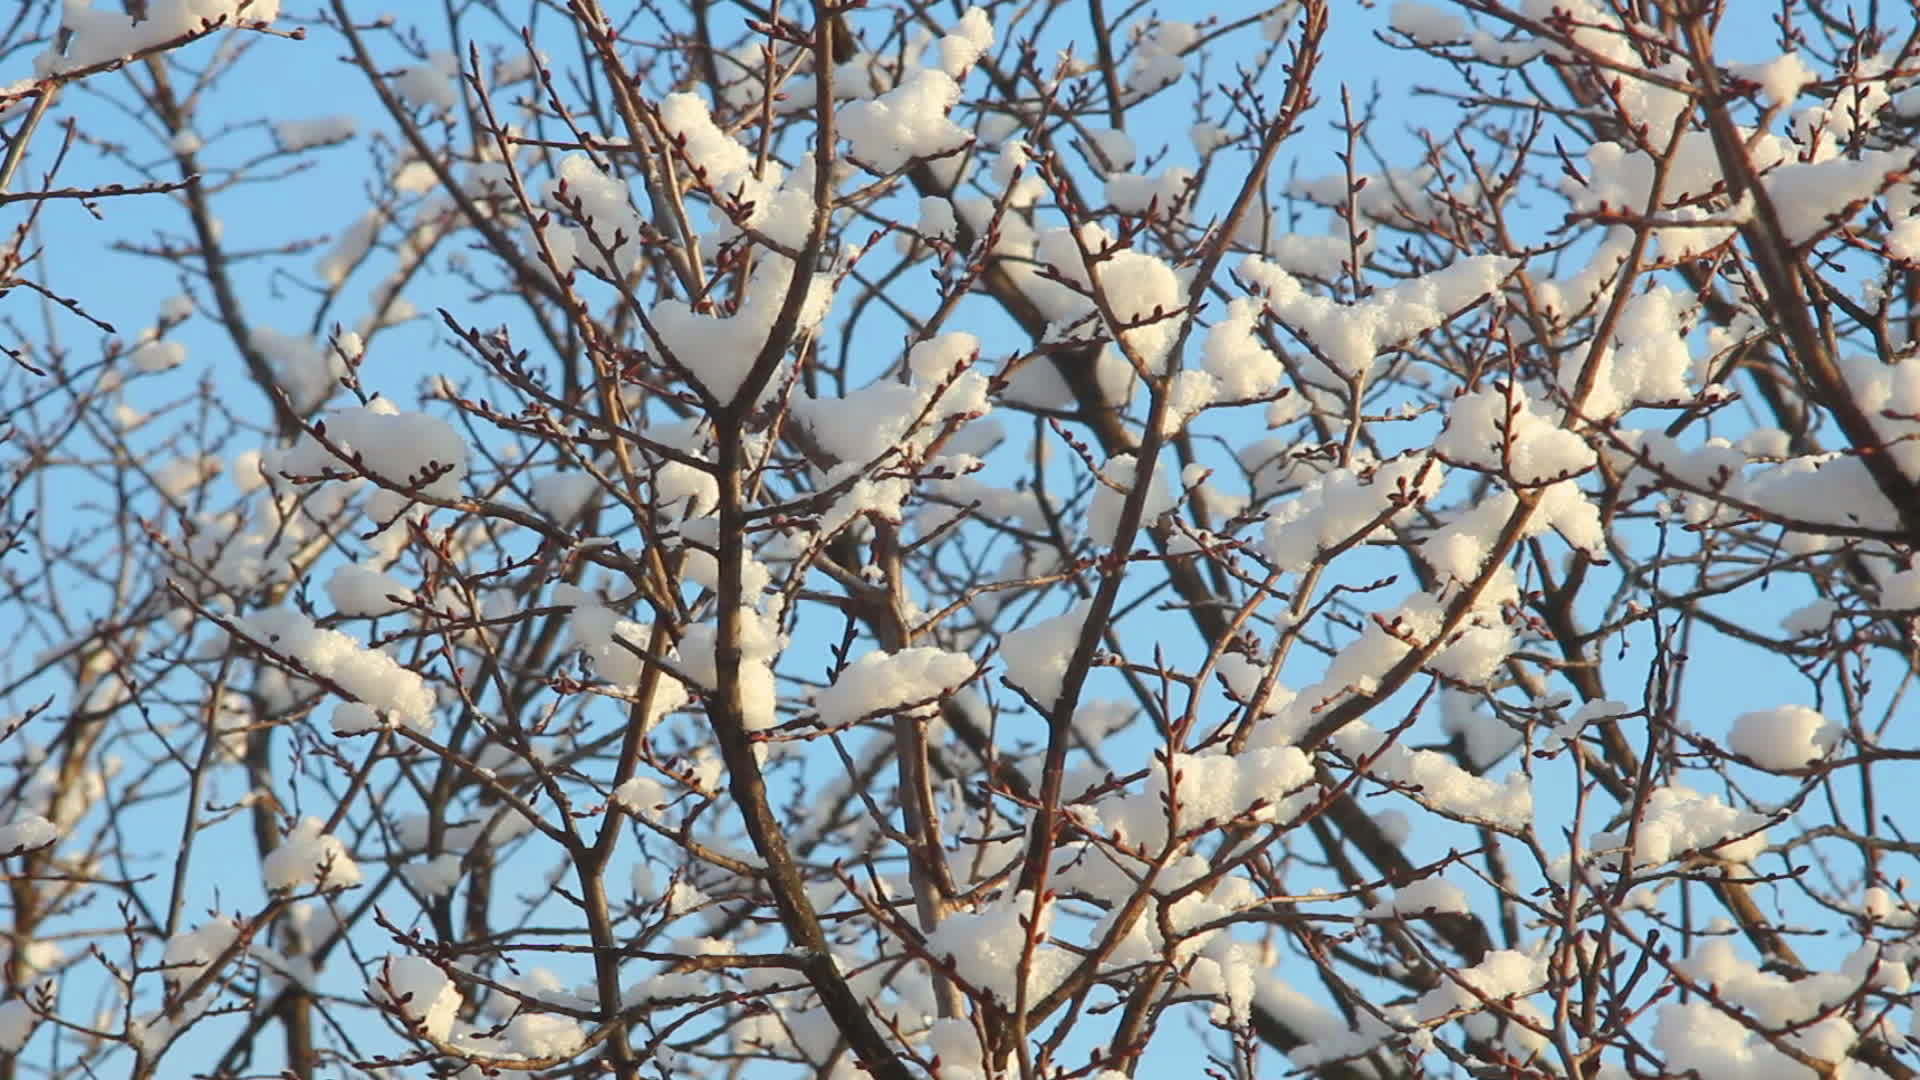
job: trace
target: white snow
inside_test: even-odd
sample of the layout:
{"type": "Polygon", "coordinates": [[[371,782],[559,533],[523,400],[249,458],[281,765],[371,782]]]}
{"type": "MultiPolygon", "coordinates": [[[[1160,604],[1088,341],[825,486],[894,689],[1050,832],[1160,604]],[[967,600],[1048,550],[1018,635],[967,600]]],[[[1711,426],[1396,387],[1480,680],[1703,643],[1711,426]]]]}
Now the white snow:
{"type": "Polygon", "coordinates": [[[181,498],[219,474],[224,464],[214,455],[177,456],[152,469],[153,482],[156,489],[174,498],[181,498]]]}
{"type": "Polygon", "coordinates": [[[833,683],[817,693],[813,702],[823,724],[837,728],[877,714],[897,710],[912,703],[943,699],[973,675],[976,663],[968,655],[930,647],[910,647],[894,653],[871,652],[850,663],[835,679],[833,683]]]}
{"type": "Polygon", "coordinates": [[[941,70],[952,79],[960,79],[995,42],[995,28],[985,9],[975,6],[968,8],[963,15],[935,45],[938,50],[941,70]]]}
{"type": "Polygon", "coordinates": [[[1837,603],[1829,598],[1820,598],[1796,609],[1781,620],[1780,625],[1792,637],[1802,637],[1823,633],[1833,621],[1837,611],[1837,603]]]}
{"type": "MultiPolygon", "coordinates": [[[[1406,785],[1418,794],[1409,796],[1429,810],[1458,819],[1509,831],[1525,829],[1533,824],[1533,789],[1529,778],[1520,771],[1510,772],[1500,781],[1461,768],[1449,755],[1437,751],[1412,749],[1399,741],[1385,746],[1385,734],[1363,721],[1355,721],[1334,736],[1333,743],[1351,758],[1375,757],[1368,773],[1386,781],[1406,785]]],[[[1305,702],[1322,699],[1331,681],[1301,694],[1293,709],[1303,709],[1305,702]]]]}
{"type": "Polygon", "coordinates": [[[342,113],[295,120],[281,120],[274,125],[275,136],[283,150],[298,151],[318,146],[342,142],[353,137],[357,130],[358,121],[354,115],[342,113]]]}
{"type": "Polygon", "coordinates": [[[1840,1073],[1872,1078],[1886,1075],[1849,1058],[1861,1036],[1839,1005],[1891,975],[1896,994],[1904,991],[1904,965],[1896,974],[1877,962],[1878,947],[1871,943],[1846,960],[1841,971],[1823,971],[1795,980],[1759,968],[1737,954],[1732,942],[1723,938],[1704,942],[1693,955],[1678,961],[1677,967],[1697,983],[1709,986],[1766,1031],[1753,1030],[1722,1007],[1700,999],[1662,1004],[1652,1036],[1670,1071],[1697,1071],[1700,1076],[1740,1076],[1784,1080],[1812,1075],[1811,1071],[1781,1051],[1770,1032],[1794,1027],[1779,1040],[1810,1058],[1838,1063],[1840,1073]]]}
{"type": "Polygon", "coordinates": [[[578,1052],[585,1042],[585,1033],[578,1022],[566,1017],[548,1013],[523,1013],[513,1019],[507,1028],[506,1037],[517,1052],[534,1057],[568,1057],[578,1052]]]}
{"type": "Polygon", "coordinates": [[[168,979],[180,985],[191,983],[205,970],[222,957],[239,937],[242,928],[230,918],[220,917],[204,923],[190,931],[183,932],[168,940],[162,954],[162,961],[168,979]]]}
{"type": "Polygon", "coordinates": [[[313,477],[328,472],[357,476],[360,471],[400,488],[418,487],[420,495],[447,500],[459,496],[467,470],[468,451],[464,440],[445,419],[416,412],[402,412],[384,398],[376,398],[368,405],[337,410],[324,417],[326,438],[336,450],[332,450],[311,435],[304,435],[294,447],[273,457],[269,472],[313,477]]]}
{"type": "MultiPolygon", "coordinates": [[[[562,585],[554,589],[553,604],[574,607],[568,624],[573,643],[592,660],[595,674],[623,692],[636,692],[645,668],[640,654],[646,650],[652,635],[648,628],[632,620],[623,618],[592,595],[572,586],[562,585]]],[[[689,701],[687,688],[676,678],[664,671],[658,681],[646,722],[650,725],[660,717],[689,701]]]]}
{"type": "Polygon", "coordinates": [[[1182,166],[1174,166],[1156,175],[1120,171],[1107,177],[1104,190],[1108,203],[1121,214],[1144,215],[1151,210],[1160,214],[1170,214],[1176,206],[1183,206],[1193,200],[1191,188],[1196,176],[1193,170],[1182,166]]]}
{"type": "Polygon", "coordinates": [[[389,574],[363,564],[345,564],[332,574],[326,586],[328,595],[340,614],[354,617],[386,615],[402,609],[402,602],[413,602],[415,597],[414,591],[389,574]]]}
{"type": "Polygon", "coordinates": [[[1815,710],[1801,705],[1788,705],[1745,713],[1736,719],[1728,739],[1729,748],[1751,760],[1761,768],[1771,770],[1788,770],[1801,768],[1820,758],[1837,744],[1841,736],[1840,729],[1815,710]]]}
{"type": "Polygon", "coordinates": [[[1508,384],[1505,391],[1495,386],[1456,397],[1448,413],[1447,426],[1433,447],[1451,463],[1504,475],[1520,484],[1539,484],[1579,474],[1595,465],[1597,455],[1579,434],[1564,427],[1552,408],[1522,388],[1508,384]]]}
{"type": "Polygon", "coordinates": [[[1526,995],[1539,990],[1546,980],[1546,964],[1544,956],[1536,956],[1514,950],[1493,950],[1481,962],[1465,969],[1448,969],[1442,985],[1422,995],[1416,1008],[1416,1015],[1423,1020],[1435,1019],[1460,1010],[1478,1010],[1484,1008],[1481,997],[1497,1001],[1526,995]]]}
{"type": "Polygon", "coordinates": [[[967,1069],[978,1075],[984,1076],[982,1068],[985,1058],[985,1051],[972,1023],[958,1017],[934,1020],[927,1031],[927,1049],[941,1061],[941,1080],[945,1080],[948,1069],[967,1069]]]}
{"type": "Polygon", "coordinates": [[[29,814],[15,819],[11,823],[0,827],[0,857],[31,851],[47,846],[58,839],[59,831],[53,823],[38,814],[29,814]]]}
{"type": "Polygon", "coordinates": [[[1126,131],[1112,128],[1094,128],[1087,132],[1090,144],[1104,162],[1103,171],[1124,170],[1133,164],[1137,156],[1136,143],[1126,131]]]}
{"type": "Polygon", "coordinates": [[[673,798],[659,781],[647,776],[635,776],[623,782],[612,793],[612,800],[629,813],[637,817],[649,820],[658,820],[662,815],[663,809],[673,798]]]}
{"type": "MultiPolygon", "coordinates": [[[[1495,490],[1480,501],[1448,515],[1443,526],[1427,537],[1420,547],[1422,557],[1442,576],[1463,583],[1473,581],[1486,569],[1485,562],[1518,507],[1518,497],[1506,490],[1495,490]]],[[[1562,480],[1542,488],[1534,510],[1517,532],[1522,541],[1554,530],[1573,547],[1603,556],[1605,538],[1597,507],[1573,480],[1562,480]]]]}
{"type": "MultiPolygon", "coordinates": [[[[1110,459],[1100,470],[1101,482],[1095,489],[1088,512],[1087,525],[1090,537],[1098,545],[1110,547],[1115,543],[1126,501],[1135,483],[1136,462],[1133,454],[1120,454],[1110,459]]],[[[1151,528],[1160,517],[1175,505],[1175,494],[1167,483],[1164,471],[1156,464],[1143,504],[1140,525],[1143,530],[1151,528]]]]}
{"type": "Polygon", "coordinates": [[[426,959],[410,955],[388,956],[382,963],[379,976],[371,982],[370,989],[376,1000],[390,1003],[410,1022],[438,1041],[447,1040],[463,998],[453,982],[437,967],[426,959]]]}
{"type": "Polygon", "coordinates": [[[583,470],[559,471],[549,469],[540,471],[531,481],[530,502],[534,507],[556,522],[571,525],[602,486],[592,473],[583,470]]]}
{"type": "Polygon", "coordinates": [[[1156,851],[1165,841],[1168,797],[1177,792],[1176,828],[1187,831],[1211,822],[1228,822],[1247,814],[1257,801],[1264,804],[1253,819],[1264,822],[1282,818],[1282,801],[1313,781],[1313,765],[1297,747],[1258,747],[1235,756],[1218,753],[1172,755],[1169,766],[1156,762],[1141,796],[1114,810],[1115,832],[1156,851]]]}
{"type": "Polygon", "coordinates": [[[1782,229],[1791,244],[1803,244],[1852,215],[1877,195],[1892,175],[1909,169],[1914,153],[1904,150],[1865,151],[1857,158],[1834,158],[1824,161],[1786,163],[1765,176],[1764,181],[1779,215],[1782,229]]]}
{"type": "Polygon", "coordinates": [[[941,196],[927,196],[920,199],[917,231],[930,238],[953,240],[958,237],[958,222],[952,202],[941,196]]]}
{"type": "Polygon", "coordinates": [[[278,17],[280,0],[254,0],[243,13],[239,12],[240,0],[148,0],[140,19],[114,6],[96,6],[86,0],[69,0],[64,5],[60,25],[72,34],[63,51],[56,43],[62,35],[48,34],[49,48],[35,60],[36,74],[44,76],[74,71],[132,55],[201,31],[203,23],[234,25],[238,22],[269,23],[278,17]]]}
{"type": "Polygon", "coordinates": [[[1205,157],[1233,140],[1233,134],[1219,125],[1208,121],[1194,125],[1188,132],[1189,140],[1196,154],[1205,157]]]}
{"type": "Polygon", "coordinates": [[[1264,525],[1264,551],[1276,568],[1293,574],[1305,571],[1322,552],[1339,544],[1360,543],[1385,534],[1390,522],[1413,513],[1419,502],[1439,491],[1446,468],[1426,456],[1410,454],[1380,464],[1360,460],[1322,476],[1276,508],[1264,525]]]}
{"type": "Polygon", "coordinates": [[[366,705],[390,712],[407,725],[424,733],[433,729],[435,696],[420,675],[406,668],[384,652],[369,649],[344,633],[315,626],[312,621],[293,609],[280,607],[237,618],[236,625],[256,642],[302,664],[309,672],[333,681],[366,705]]]}
{"type": "MultiPolygon", "coordinates": [[[[737,396],[774,323],[792,279],[792,262],[769,253],[762,256],[749,280],[738,310],[729,315],[696,312],[681,299],[667,299],[655,304],[651,316],[656,329],[672,356],[718,399],[728,402],[737,396]]],[[[826,315],[834,293],[831,275],[814,274],[802,304],[797,329],[802,335],[811,332],[826,315]]],[[[805,226],[810,213],[788,214],[784,219],[805,226]]],[[[804,170],[795,176],[805,180],[804,170]]]]}
{"type": "Polygon", "coordinates": [[[452,891],[461,877],[462,854],[454,853],[444,853],[421,861],[402,865],[399,869],[400,874],[415,891],[425,898],[442,896],[452,891]]]}
{"type": "MultiPolygon", "coordinates": [[[[738,643],[741,655],[737,678],[739,702],[748,731],[763,730],[773,725],[777,717],[777,690],[771,662],[785,645],[776,620],[748,606],[740,610],[738,643]]],[[[711,692],[718,686],[717,622],[704,622],[688,628],[681,640],[679,656],[683,670],[692,681],[711,692]]]]}
{"type": "MultiPolygon", "coordinates": [[[[1637,403],[1683,401],[1694,395],[1689,379],[1697,367],[1685,337],[1692,316],[1680,296],[1663,286],[1634,295],[1621,313],[1614,332],[1615,347],[1603,351],[1599,360],[1599,376],[1581,411],[1588,417],[1612,416],[1637,403]]],[[[1559,387],[1570,395],[1575,388],[1587,355],[1586,350],[1573,350],[1560,372],[1559,387]]]]}
{"type": "Polygon", "coordinates": [[[151,373],[169,370],[184,363],[187,353],[186,347],[181,343],[155,340],[146,343],[133,350],[129,358],[130,362],[141,371],[151,373]]]}
{"type": "Polygon", "coordinates": [[[1392,30],[1405,34],[1416,44],[1438,44],[1463,41],[1468,37],[1466,19],[1433,5],[1412,0],[1397,0],[1390,12],[1389,25],[1392,30]]]}
{"type": "MultiPolygon", "coordinates": [[[[958,976],[1010,1006],[1017,1000],[1021,962],[1029,931],[1020,924],[1034,915],[1033,894],[1019,892],[985,904],[976,912],[958,912],[943,919],[927,937],[927,950],[937,956],[952,955],[958,976]]],[[[1055,905],[1044,904],[1032,932],[1043,942],[1033,949],[1026,987],[1028,1003],[1033,1003],[1057,986],[1073,970],[1075,955],[1044,940],[1052,921],[1055,905]]]]}
{"type": "Polygon", "coordinates": [[[1796,99],[1803,87],[1818,80],[1818,76],[1807,64],[1799,53],[1789,51],[1765,62],[1729,64],[1727,70],[1736,77],[1758,84],[1762,95],[1767,104],[1776,106],[1790,103],[1796,99]]]}
{"type": "Polygon", "coordinates": [[[1137,96],[1145,96],[1177,81],[1185,72],[1183,55],[1197,44],[1200,33],[1192,23],[1180,21],[1159,21],[1140,35],[1133,62],[1125,76],[1125,88],[1137,96]]]}
{"type": "Polygon", "coordinates": [[[1300,281],[1279,265],[1251,255],[1241,265],[1239,275],[1264,287],[1267,305],[1275,317],[1314,344],[1334,371],[1346,376],[1365,375],[1379,351],[1403,344],[1443,323],[1446,319],[1495,291],[1520,264],[1516,259],[1494,256],[1471,256],[1348,305],[1307,291],[1300,281]]]}
{"type": "Polygon", "coordinates": [[[934,68],[917,68],[898,85],[875,99],[855,101],[841,107],[836,120],[838,133],[849,141],[851,157],[881,174],[898,171],[913,160],[948,154],[965,146],[971,139],[971,134],[947,118],[962,93],[959,83],[944,71],[934,68]]]}
{"type": "Polygon", "coordinates": [[[0,1053],[16,1053],[25,1045],[40,1021],[40,1016],[30,1007],[25,997],[17,997],[0,1004],[0,1053]]]}
{"type": "MultiPolygon", "coordinates": [[[[1707,852],[1732,862],[1749,862],[1764,850],[1767,844],[1764,828],[1768,820],[1755,812],[1734,809],[1715,795],[1701,793],[1677,784],[1656,789],[1646,801],[1643,817],[1634,833],[1634,862],[1636,866],[1657,866],[1695,851],[1707,852]]],[[[1591,847],[1602,850],[1622,847],[1627,841],[1628,830],[1624,828],[1594,835],[1591,847]]]]}
{"type": "Polygon", "coordinates": [[[415,107],[430,107],[436,111],[451,110],[459,104],[460,60],[448,51],[434,51],[426,62],[405,67],[391,80],[391,87],[401,100],[415,107]]]}
{"type": "Polygon", "coordinates": [[[318,344],[308,338],[283,334],[268,327],[255,325],[250,332],[249,343],[265,357],[279,384],[286,392],[296,411],[304,413],[316,408],[338,389],[338,381],[347,371],[346,362],[331,349],[318,344]]]}
{"type": "Polygon", "coordinates": [[[1401,915],[1416,915],[1424,913],[1448,913],[1467,914],[1470,909],[1465,891],[1436,875],[1410,883],[1395,890],[1392,898],[1375,904],[1367,910],[1366,915],[1371,918],[1388,918],[1401,915]]]}
{"type": "Polygon", "coordinates": [[[345,229],[336,240],[334,246],[315,263],[315,271],[321,281],[331,286],[337,286],[344,282],[352,271],[367,257],[387,220],[386,211],[370,210],[345,229]]]}
{"type": "MultiPolygon", "coordinates": [[[[1214,669],[1226,685],[1230,695],[1236,702],[1255,707],[1254,696],[1267,672],[1267,665],[1244,653],[1235,651],[1221,654],[1214,669]]],[[[1257,704],[1256,715],[1274,715],[1293,700],[1293,692],[1276,680],[1270,685],[1266,694],[1257,704]]]]}
{"type": "Polygon", "coordinates": [[[264,860],[262,870],[264,882],[269,890],[289,890],[316,887],[323,889],[347,888],[359,885],[362,880],[361,872],[338,838],[322,831],[326,825],[318,817],[303,818],[264,860]]]}
{"type": "Polygon", "coordinates": [[[1022,689],[1044,708],[1051,708],[1057,701],[1064,683],[1066,671],[1091,607],[1091,601],[1084,601],[1068,612],[1004,634],[998,655],[1006,667],[1006,679],[1022,689]]]}
{"type": "Polygon", "coordinates": [[[1077,292],[1055,284],[1053,293],[1042,292],[1041,297],[1051,296],[1052,333],[1098,315],[1108,335],[1125,346],[1130,358],[1156,373],[1165,371],[1169,352],[1184,319],[1186,298],[1181,278],[1166,261],[1153,254],[1129,248],[1106,252],[1114,241],[1101,225],[1090,223],[1081,227],[1077,244],[1074,233],[1066,228],[1049,229],[1037,235],[1035,257],[1077,288],[1077,292]],[[1090,275],[1080,244],[1090,253],[1107,252],[1090,275]],[[1113,320],[1087,297],[1097,291],[1104,296],[1113,320]]]}

